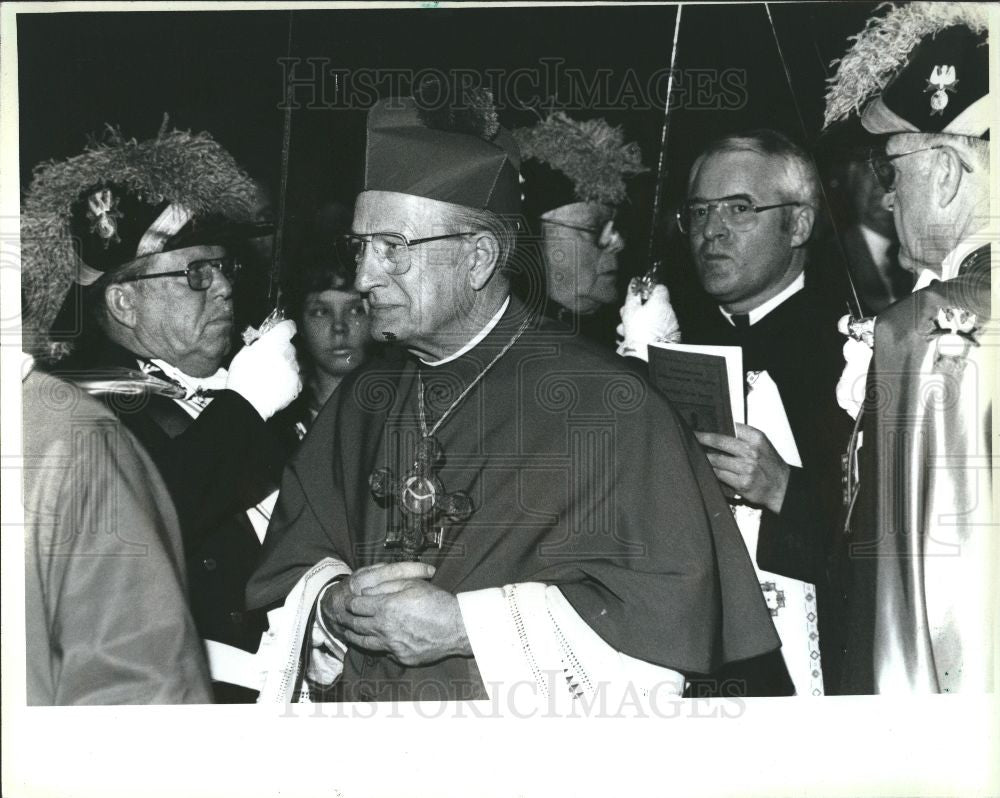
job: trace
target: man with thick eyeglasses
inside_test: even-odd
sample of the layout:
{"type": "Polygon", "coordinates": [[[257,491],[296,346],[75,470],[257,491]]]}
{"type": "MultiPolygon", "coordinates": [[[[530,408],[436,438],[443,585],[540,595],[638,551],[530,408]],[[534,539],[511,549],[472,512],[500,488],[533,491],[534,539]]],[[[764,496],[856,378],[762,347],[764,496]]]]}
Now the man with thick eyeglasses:
{"type": "MultiPolygon", "coordinates": [[[[842,301],[831,295],[807,253],[820,200],[819,178],[809,156],[780,132],[764,129],[726,136],[708,146],[691,167],[687,200],[677,214],[678,229],[686,235],[703,295],[677,305],[683,343],[740,346],[745,370],[747,424],[737,424],[736,437],[709,431],[695,432],[732,502],[736,518],[758,566],[760,582],[783,642],[782,652],[754,662],[741,663],[696,688],[725,691],[727,679],[740,684],[748,695],[821,694],[835,687],[839,638],[839,602],[828,586],[827,567],[840,499],[839,457],[849,432],[849,419],[836,404],[834,390],[841,362],[836,320],[842,313],[842,301]]],[[[649,343],[663,309],[645,306],[632,299],[622,310],[626,340],[649,343]]],[[[646,346],[633,346],[641,358],[646,346]]]]}
{"type": "Polygon", "coordinates": [[[826,122],[873,138],[875,150],[869,164],[885,191],[884,205],[891,211],[900,243],[899,262],[916,276],[913,293],[878,313],[872,333],[848,338],[844,351],[849,363],[838,391],[858,420],[846,457],[844,590],[851,596],[843,692],[891,694],[989,691],[993,685],[996,621],[990,596],[996,583],[995,518],[992,513],[991,408],[995,391],[995,352],[988,342],[997,332],[991,316],[991,244],[998,232],[989,222],[991,178],[989,163],[991,108],[987,11],[974,4],[917,3],[870,20],[841,62],[827,98],[826,122]]]}
{"type": "Polygon", "coordinates": [[[279,429],[267,421],[295,398],[301,385],[291,340],[295,323],[282,322],[227,361],[234,333],[233,289],[242,267],[230,247],[263,231],[254,216],[257,187],[224,149],[209,137],[164,130],[154,139],[136,143],[118,136],[70,161],[47,165],[37,175],[26,201],[25,218],[47,219],[43,212],[64,214],[66,226],[65,245],[44,251],[63,285],[72,280],[53,334],[75,351],[54,365],[57,371],[104,398],[149,452],[163,476],[177,510],[183,536],[191,610],[200,636],[208,641],[217,701],[252,701],[256,693],[233,685],[225,663],[241,657],[229,647],[255,652],[264,627],[263,618],[247,612],[243,590],[257,561],[285,453],[279,429]]]}
{"type": "Polygon", "coordinates": [[[531,127],[519,128],[513,132],[522,152],[522,211],[538,254],[537,263],[543,274],[524,271],[514,277],[514,290],[520,295],[540,304],[541,312],[604,346],[613,347],[620,290],[619,281],[620,260],[626,244],[615,220],[627,198],[627,180],[646,172],[637,143],[625,141],[623,131],[600,118],[580,121],[555,111],[531,127]]]}
{"type": "Polygon", "coordinates": [[[517,146],[498,124],[488,91],[472,88],[445,91],[435,82],[412,98],[381,102],[369,112],[364,189],[358,197],[345,256],[356,258],[356,287],[368,299],[373,337],[398,344],[343,379],[286,471],[260,569],[247,590],[252,607],[285,602],[284,616],[307,624],[297,633],[309,643],[308,689],[333,700],[399,701],[495,697],[503,707],[540,701],[559,713],[583,696],[621,701],[622,690],[678,696],[686,676],[774,649],[776,638],[736,529],[707,462],[668,404],[614,355],[530,310],[511,293],[507,274],[520,207],[517,146]]]}

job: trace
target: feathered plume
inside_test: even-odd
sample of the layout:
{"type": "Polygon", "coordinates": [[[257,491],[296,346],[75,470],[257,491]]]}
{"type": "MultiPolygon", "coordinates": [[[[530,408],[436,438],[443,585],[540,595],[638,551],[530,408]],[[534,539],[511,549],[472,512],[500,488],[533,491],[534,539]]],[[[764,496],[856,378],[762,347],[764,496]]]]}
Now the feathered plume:
{"type": "Polygon", "coordinates": [[[854,112],[860,114],[868,100],[883,90],[906,63],[911,50],[926,36],[956,25],[965,25],[977,34],[988,30],[988,17],[985,5],[969,3],[915,2],[899,8],[888,2],[880,5],[877,12],[889,9],[885,15],[870,18],[861,33],[848,38],[852,44],[844,57],[831,63],[831,67],[837,67],[836,73],[828,82],[824,128],[854,112]]]}
{"type": "Polygon", "coordinates": [[[610,125],[600,118],[583,121],[573,120],[561,111],[555,111],[533,127],[515,129],[514,134],[524,159],[533,158],[563,173],[573,182],[576,195],[583,201],[591,201],[611,205],[620,204],[626,197],[625,178],[649,171],[642,163],[642,155],[639,147],[635,142],[625,143],[622,129],[610,125]]]}
{"type": "Polygon", "coordinates": [[[101,139],[92,139],[82,154],[61,162],[49,161],[37,165],[21,207],[22,320],[24,344],[41,357],[60,357],[67,347],[47,341],[51,325],[78,271],[77,257],[70,231],[73,206],[84,192],[103,182],[114,182],[126,186],[152,204],[168,200],[190,209],[195,215],[219,215],[240,223],[253,221],[257,187],[226,150],[205,133],[166,131],[166,117],[157,137],[143,142],[125,138],[118,129],[109,126],[101,139]]]}

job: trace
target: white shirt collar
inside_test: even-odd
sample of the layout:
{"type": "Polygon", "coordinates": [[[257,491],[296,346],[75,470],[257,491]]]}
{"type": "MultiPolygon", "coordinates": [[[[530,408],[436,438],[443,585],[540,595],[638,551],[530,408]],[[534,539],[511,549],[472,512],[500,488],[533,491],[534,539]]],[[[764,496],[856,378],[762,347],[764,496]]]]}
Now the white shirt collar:
{"type": "Polygon", "coordinates": [[[461,348],[454,353],[442,359],[432,362],[419,358],[423,364],[432,367],[443,365],[460,357],[471,350],[488,335],[499,322],[506,310],[510,301],[509,295],[504,301],[502,305],[495,315],[489,320],[483,329],[461,348]]]}
{"type": "Polygon", "coordinates": [[[872,229],[863,224],[858,225],[861,234],[867,246],[873,262],[879,266],[883,266],[887,264],[888,260],[888,251],[892,243],[891,239],[872,229]]]}
{"type": "MultiPolygon", "coordinates": [[[[750,326],[755,324],[793,295],[804,289],[805,283],[804,271],[802,272],[786,288],[759,306],[748,312],[750,326]]],[[[729,322],[733,324],[732,318],[734,314],[727,311],[720,306],[719,310],[729,322]]]]}
{"type": "Polygon", "coordinates": [[[958,275],[959,268],[966,257],[989,241],[984,235],[982,231],[963,240],[943,258],[940,275],[931,269],[925,269],[920,272],[912,290],[914,292],[923,289],[936,280],[946,281],[952,279],[958,275]]]}

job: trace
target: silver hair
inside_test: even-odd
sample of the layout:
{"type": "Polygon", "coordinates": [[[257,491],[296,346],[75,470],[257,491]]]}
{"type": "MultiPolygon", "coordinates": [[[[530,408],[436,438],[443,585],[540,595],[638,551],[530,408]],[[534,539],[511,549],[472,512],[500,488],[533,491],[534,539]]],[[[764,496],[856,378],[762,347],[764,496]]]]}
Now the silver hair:
{"type": "Polygon", "coordinates": [[[750,151],[764,156],[781,158],[785,163],[780,177],[780,190],[786,195],[783,199],[799,202],[818,211],[821,206],[821,186],[816,166],[805,150],[783,134],[775,130],[764,128],[725,136],[711,143],[697,158],[690,171],[689,184],[706,158],[719,153],[750,151]]]}
{"type": "Polygon", "coordinates": [[[445,213],[444,224],[454,233],[471,230],[487,232],[495,237],[498,243],[499,253],[496,269],[497,273],[503,273],[514,250],[517,242],[518,224],[514,219],[485,210],[481,210],[452,204],[445,213]]]}
{"type": "Polygon", "coordinates": [[[979,138],[967,136],[942,133],[920,133],[916,132],[896,134],[902,137],[911,138],[922,147],[927,147],[940,145],[952,147],[968,160],[972,162],[971,165],[988,177],[990,170],[989,141],[979,138]]]}

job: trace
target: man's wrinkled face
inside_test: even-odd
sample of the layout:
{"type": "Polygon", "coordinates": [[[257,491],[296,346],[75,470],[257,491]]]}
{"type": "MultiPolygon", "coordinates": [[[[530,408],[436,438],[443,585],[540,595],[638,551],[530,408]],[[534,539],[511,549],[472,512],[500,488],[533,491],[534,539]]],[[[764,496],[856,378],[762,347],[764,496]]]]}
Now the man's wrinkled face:
{"type": "Polygon", "coordinates": [[[573,203],[549,211],[541,216],[542,245],[545,262],[548,297],[564,307],[581,314],[593,313],[602,306],[616,302],[619,254],[624,245],[620,235],[614,230],[611,207],[596,203],[573,203]]]}
{"type": "MultiPolygon", "coordinates": [[[[197,291],[190,288],[185,277],[177,276],[131,283],[135,296],[135,325],[132,332],[152,357],[164,360],[187,374],[197,377],[209,376],[219,369],[230,347],[233,321],[232,286],[220,270],[214,270],[213,281],[207,290],[197,291]]],[[[185,269],[191,261],[225,256],[225,249],[217,246],[197,246],[149,256],[143,268],[144,275],[185,269]]]]}
{"type": "MultiPolygon", "coordinates": [[[[367,299],[373,339],[381,341],[396,341],[416,350],[426,352],[458,349],[488,321],[470,317],[474,293],[469,283],[468,269],[462,266],[463,256],[471,246],[468,239],[458,237],[411,246],[407,252],[409,267],[403,274],[392,274],[373,246],[367,245],[358,259],[355,287],[367,299]]],[[[411,240],[459,232],[446,223],[446,203],[396,192],[366,191],[358,196],[351,230],[357,234],[398,233],[411,240]]]]}
{"type": "MultiPolygon", "coordinates": [[[[885,204],[892,209],[893,219],[900,245],[898,260],[903,268],[916,274],[926,268],[937,271],[946,252],[939,252],[932,244],[932,237],[928,234],[934,223],[930,216],[931,204],[929,197],[930,187],[930,175],[929,162],[934,156],[934,151],[916,153],[895,159],[892,163],[895,170],[895,189],[886,195],[885,204]]],[[[886,147],[886,155],[910,152],[923,146],[917,137],[903,135],[890,138],[886,147]]]]}
{"type": "MultiPolygon", "coordinates": [[[[756,214],[755,225],[744,232],[731,229],[716,208],[709,211],[704,227],[689,231],[689,243],[699,279],[705,291],[730,312],[748,312],[771,297],[774,288],[788,273],[793,253],[791,245],[792,231],[785,219],[789,209],[779,208],[756,214]]],[[[776,204],[792,200],[779,191],[779,178],[785,168],[781,160],[749,151],[715,153],[699,164],[689,183],[688,201],[710,201],[737,195],[749,197],[755,206],[776,204]]]]}

